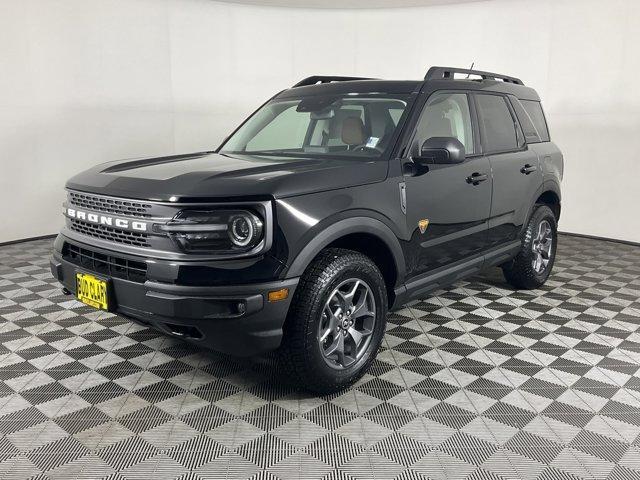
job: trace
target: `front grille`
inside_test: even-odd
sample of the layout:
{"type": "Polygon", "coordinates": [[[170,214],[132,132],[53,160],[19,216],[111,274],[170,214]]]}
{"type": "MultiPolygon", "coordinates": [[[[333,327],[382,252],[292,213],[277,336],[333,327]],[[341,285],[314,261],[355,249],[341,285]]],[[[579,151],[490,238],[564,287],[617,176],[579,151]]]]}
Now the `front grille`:
{"type": "Polygon", "coordinates": [[[62,254],[64,259],[78,266],[93,272],[111,277],[120,278],[143,284],[146,280],[147,266],[145,262],[134,261],[115,256],[102,254],[88,249],[79,247],[69,243],[64,243],[62,254]]]}
{"type": "Polygon", "coordinates": [[[94,211],[98,211],[112,214],[135,217],[148,218],[152,216],[149,211],[152,207],[152,205],[141,202],[100,196],[75,192],[69,192],[69,200],[71,204],[94,211]]]}
{"type": "Polygon", "coordinates": [[[103,225],[98,225],[75,219],[70,218],[70,229],[79,233],[104,240],[129,245],[143,247],[149,247],[148,235],[144,233],[134,232],[116,229],[103,225]]]}

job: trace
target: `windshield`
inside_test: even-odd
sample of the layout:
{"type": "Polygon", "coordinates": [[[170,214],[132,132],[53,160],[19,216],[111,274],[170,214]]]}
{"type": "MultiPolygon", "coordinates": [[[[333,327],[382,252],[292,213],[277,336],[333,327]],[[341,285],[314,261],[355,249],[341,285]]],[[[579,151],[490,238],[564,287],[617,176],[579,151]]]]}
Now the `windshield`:
{"type": "Polygon", "coordinates": [[[382,156],[390,146],[394,134],[407,106],[408,95],[380,94],[369,94],[363,95],[345,94],[343,95],[318,95],[296,98],[275,99],[267,103],[258,111],[236,132],[227,141],[220,151],[224,153],[289,156],[324,156],[373,157],[382,156]]]}

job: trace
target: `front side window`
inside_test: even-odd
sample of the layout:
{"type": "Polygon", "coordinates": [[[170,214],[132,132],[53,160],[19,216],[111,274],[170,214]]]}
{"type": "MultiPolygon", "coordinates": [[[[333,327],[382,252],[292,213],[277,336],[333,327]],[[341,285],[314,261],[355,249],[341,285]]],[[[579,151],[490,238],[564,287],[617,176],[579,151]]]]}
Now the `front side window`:
{"type": "Polygon", "coordinates": [[[297,98],[277,98],[269,102],[257,112],[223,145],[221,152],[225,153],[300,157],[317,156],[377,157],[383,155],[391,145],[391,140],[397,129],[408,102],[408,95],[380,94],[344,94],[340,95],[316,95],[297,98]]]}
{"type": "Polygon", "coordinates": [[[519,147],[518,137],[516,129],[516,125],[504,97],[498,95],[482,94],[476,96],[478,108],[478,114],[480,125],[484,133],[487,153],[517,150],[519,147]]]}
{"type": "Polygon", "coordinates": [[[450,93],[440,92],[430,96],[423,110],[416,129],[416,133],[412,147],[412,153],[417,154],[422,144],[427,140],[433,137],[452,137],[458,139],[464,146],[466,155],[474,153],[474,146],[472,128],[467,94],[461,93],[450,93]]]}

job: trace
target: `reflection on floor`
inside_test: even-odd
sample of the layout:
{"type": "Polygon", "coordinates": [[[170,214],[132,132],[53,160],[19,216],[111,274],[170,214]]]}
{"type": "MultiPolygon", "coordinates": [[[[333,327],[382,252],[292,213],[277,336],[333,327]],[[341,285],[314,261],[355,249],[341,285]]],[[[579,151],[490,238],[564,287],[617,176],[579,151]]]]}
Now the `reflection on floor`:
{"type": "Polygon", "coordinates": [[[98,479],[298,478],[463,479],[640,478],[640,248],[562,235],[554,275],[540,291],[515,292],[505,284],[498,270],[460,283],[391,314],[383,347],[370,373],[352,389],[333,396],[313,397],[287,384],[269,361],[239,361],[198,349],[111,314],[97,312],[65,296],[50,275],[47,258],[52,240],[0,247],[0,478],[98,479]]]}

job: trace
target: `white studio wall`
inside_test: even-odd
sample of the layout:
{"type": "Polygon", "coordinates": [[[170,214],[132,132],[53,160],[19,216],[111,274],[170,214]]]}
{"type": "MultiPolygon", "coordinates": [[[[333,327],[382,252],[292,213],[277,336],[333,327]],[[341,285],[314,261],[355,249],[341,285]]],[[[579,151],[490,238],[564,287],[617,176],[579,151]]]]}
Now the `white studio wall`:
{"type": "Polygon", "coordinates": [[[561,230],[640,242],[639,188],[640,156],[636,143],[640,132],[640,54],[640,2],[633,0],[498,0],[429,7],[336,10],[249,6],[198,0],[0,0],[0,201],[5,207],[1,214],[0,242],[53,233],[60,228],[64,181],[71,175],[94,164],[114,159],[214,149],[236,124],[272,94],[313,73],[421,79],[430,65],[469,66],[518,76],[541,93],[553,137],[565,154],[565,177],[561,230]]]}

